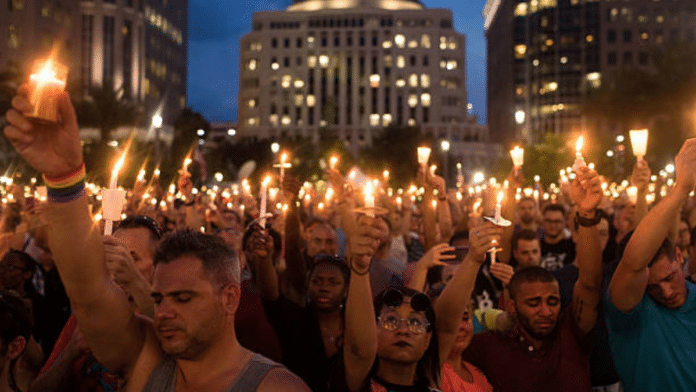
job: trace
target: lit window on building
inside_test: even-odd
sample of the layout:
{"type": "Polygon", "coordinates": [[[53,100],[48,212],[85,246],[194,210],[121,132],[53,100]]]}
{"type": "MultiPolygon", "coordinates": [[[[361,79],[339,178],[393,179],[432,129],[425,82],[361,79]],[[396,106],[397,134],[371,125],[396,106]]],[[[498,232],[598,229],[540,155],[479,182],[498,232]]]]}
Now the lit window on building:
{"type": "Polygon", "coordinates": [[[440,68],[442,69],[446,69],[447,65],[447,61],[444,59],[443,58],[440,62],[440,68]]]}
{"type": "Polygon", "coordinates": [[[269,121],[273,126],[277,126],[279,122],[279,116],[276,114],[271,114],[269,117],[269,121]]]}
{"type": "Polygon", "coordinates": [[[426,49],[430,49],[431,47],[431,43],[430,36],[427,34],[423,34],[421,37],[421,46],[426,49]]]}
{"type": "Polygon", "coordinates": [[[549,38],[549,39],[546,40],[545,43],[546,46],[553,46],[554,42],[554,40],[549,38]]]}
{"type": "Polygon", "coordinates": [[[448,60],[447,63],[447,67],[446,65],[447,70],[453,70],[457,68],[457,61],[455,60],[448,60]]]}
{"type": "Polygon", "coordinates": [[[258,42],[252,42],[250,45],[250,50],[253,51],[261,51],[262,49],[262,44],[258,42]]]}
{"type": "Polygon", "coordinates": [[[280,64],[276,61],[275,61],[271,63],[271,69],[274,70],[274,71],[279,69],[280,68],[280,64]]]}
{"type": "Polygon", "coordinates": [[[315,38],[312,36],[308,36],[307,39],[307,43],[309,48],[314,48],[315,38]]]}
{"type": "Polygon", "coordinates": [[[313,95],[307,95],[306,99],[308,108],[309,107],[314,107],[316,103],[316,97],[313,95]]]}
{"type": "Polygon", "coordinates": [[[392,55],[385,55],[383,60],[384,62],[384,66],[387,67],[391,67],[393,64],[393,59],[392,55]]]}
{"type": "Polygon", "coordinates": [[[553,92],[557,90],[558,88],[558,83],[556,82],[550,82],[545,85],[545,89],[549,92],[553,92]]]}
{"type": "Polygon", "coordinates": [[[523,96],[525,92],[525,87],[523,86],[517,86],[515,92],[517,96],[523,96]]]}
{"type": "Polygon", "coordinates": [[[250,108],[255,108],[257,103],[256,99],[249,99],[247,102],[247,106],[250,108]]]}
{"type": "Polygon", "coordinates": [[[251,71],[255,71],[257,68],[258,63],[256,59],[252,59],[248,61],[247,65],[247,69],[251,71]]]}
{"type": "Polygon", "coordinates": [[[370,85],[372,88],[376,88],[379,87],[380,83],[380,79],[381,79],[379,74],[373,74],[369,76],[370,85]]]}
{"type": "Polygon", "coordinates": [[[12,25],[11,24],[8,28],[8,46],[13,49],[18,47],[19,45],[19,37],[16,26],[12,25]]]}
{"type": "Polygon", "coordinates": [[[443,36],[441,36],[440,39],[439,49],[442,50],[446,50],[447,48],[447,38],[443,36]]]}
{"type": "Polygon", "coordinates": [[[457,42],[455,38],[454,37],[450,37],[448,40],[448,49],[451,50],[456,50],[457,48],[457,42]]]}
{"type": "Polygon", "coordinates": [[[525,2],[520,2],[522,3],[518,3],[516,7],[514,12],[514,16],[517,17],[526,16],[528,8],[528,4],[525,2]]]}
{"type": "Polygon", "coordinates": [[[42,3],[41,12],[41,16],[44,17],[49,17],[50,15],[50,2],[47,0],[43,0],[42,3]]]}
{"type": "Polygon", "coordinates": [[[382,123],[384,127],[389,126],[392,121],[392,115],[390,114],[384,114],[382,117],[382,123]]]}
{"type": "Polygon", "coordinates": [[[560,63],[563,64],[567,64],[568,62],[568,57],[564,56],[560,58],[560,63]]]}
{"type": "Polygon", "coordinates": [[[405,36],[402,34],[398,34],[394,37],[394,41],[397,47],[400,48],[404,48],[406,39],[405,40],[405,36]]]}
{"type": "Polygon", "coordinates": [[[526,55],[527,49],[526,45],[522,44],[519,44],[515,46],[515,57],[518,59],[522,59],[526,55]]]}
{"type": "Polygon", "coordinates": [[[371,114],[370,117],[370,125],[373,126],[379,126],[380,120],[380,115],[378,114],[371,114]]]}
{"type": "Polygon", "coordinates": [[[390,49],[392,46],[392,41],[390,40],[386,40],[382,43],[382,47],[385,49],[390,49]]]}
{"type": "Polygon", "coordinates": [[[304,87],[304,81],[299,79],[298,79],[294,81],[294,86],[296,89],[300,89],[304,87]]]}
{"type": "Polygon", "coordinates": [[[281,124],[285,126],[287,126],[291,124],[291,120],[290,116],[286,115],[284,115],[281,120],[281,124]]]}
{"type": "Polygon", "coordinates": [[[429,88],[431,84],[431,82],[430,75],[426,74],[421,74],[420,79],[421,77],[421,86],[424,88],[429,88]]]}
{"type": "Polygon", "coordinates": [[[590,34],[586,36],[586,41],[587,43],[591,43],[594,42],[594,36],[590,34]]]}
{"type": "Polygon", "coordinates": [[[251,126],[255,126],[258,125],[258,117],[251,117],[247,119],[247,125],[251,126]]]}
{"type": "Polygon", "coordinates": [[[408,48],[415,49],[413,48],[418,48],[418,41],[416,40],[410,40],[408,44],[408,48]]]}
{"type": "Polygon", "coordinates": [[[647,41],[649,38],[649,33],[646,31],[642,31],[640,34],[640,39],[643,41],[647,41]]]}
{"type": "Polygon", "coordinates": [[[414,73],[409,75],[409,86],[412,87],[418,87],[418,75],[414,73]]]}
{"type": "Polygon", "coordinates": [[[656,16],[656,22],[660,24],[664,23],[665,17],[664,19],[664,15],[660,14],[659,14],[657,15],[656,16]]]}
{"type": "Polygon", "coordinates": [[[304,102],[304,96],[300,94],[296,94],[294,98],[295,107],[296,106],[302,106],[304,102]]]}
{"type": "Polygon", "coordinates": [[[421,103],[423,107],[429,107],[431,104],[431,95],[428,93],[425,93],[421,94],[421,103]]]}
{"type": "Polygon", "coordinates": [[[402,78],[398,78],[395,83],[398,88],[402,88],[405,87],[406,83],[404,79],[402,78]]]}
{"type": "Polygon", "coordinates": [[[552,8],[557,6],[557,1],[555,0],[539,0],[539,8],[543,9],[546,8],[552,8]]]}
{"type": "Polygon", "coordinates": [[[281,87],[285,89],[286,89],[290,87],[292,82],[292,77],[289,75],[283,75],[281,81],[281,87]]]}
{"type": "Polygon", "coordinates": [[[397,63],[396,63],[398,68],[402,68],[401,69],[405,67],[405,58],[403,55],[399,55],[398,57],[397,55],[397,63]]]}
{"type": "Polygon", "coordinates": [[[416,124],[416,120],[414,118],[410,118],[408,121],[408,125],[411,126],[415,126],[416,124]]]}
{"type": "Polygon", "coordinates": [[[598,72],[592,72],[594,73],[589,73],[586,75],[586,79],[590,84],[593,88],[597,88],[601,87],[601,74],[598,72]]]}
{"type": "Polygon", "coordinates": [[[408,99],[408,103],[409,107],[413,108],[417,106],[418,104],[418,96],[415,94],[410,94],[408,99]]]}
{"type": "Polygon", "coordinates": [[[326,55],[323,55],[319,56],[319,63],[322,68],[327,68],[329,64],[329,57],[326,55]]]}
{"type": "Polygon", "coordinates": [[[317,62],[317,57],[313,55],[307,58],[307,63],[308,67],[312,68],[316,66],[317,62]]]}
{"type": "Polygon", "coordinates": [[[532,61],[532,65],[535,67],[538,67],[540,63],[539,59],[535,59],[532,61]]]}

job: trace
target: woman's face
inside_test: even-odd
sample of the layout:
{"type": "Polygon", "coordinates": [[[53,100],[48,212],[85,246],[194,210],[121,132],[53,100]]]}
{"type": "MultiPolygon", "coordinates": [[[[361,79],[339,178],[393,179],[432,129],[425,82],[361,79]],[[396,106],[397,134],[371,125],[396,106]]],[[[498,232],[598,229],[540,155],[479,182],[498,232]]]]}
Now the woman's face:
{"type": "Polygon", "coordinates": [[[458,330],[454,345],[452,348],[452,351],[460,355],[469,345],[472,339],[473,335],[473,326],[472,317],[475,317],[472,312],[471,307],[467,307],[459,324],[458,330]]]}
{"type": "Polygon", "coordinates": [[[432,333],[427,331],[427,320],[424,311],[414,311],[410,304],[410,297],[405,297],[404,302],[398,307],[382,307],[378,321],[378,347],[377,356],[382,360],[403,363],[417,363],[424,355],[429,345],[432,333]]]}
{"type": "Polygon", "coordinates": [[[316,266],[309,279],[308,292],[310,301],[318,310],[329,312],[339,310],[342,303],[346,295],[346,283],[343,275],[338,267],[330,265],[324,264],[316,266]]]}

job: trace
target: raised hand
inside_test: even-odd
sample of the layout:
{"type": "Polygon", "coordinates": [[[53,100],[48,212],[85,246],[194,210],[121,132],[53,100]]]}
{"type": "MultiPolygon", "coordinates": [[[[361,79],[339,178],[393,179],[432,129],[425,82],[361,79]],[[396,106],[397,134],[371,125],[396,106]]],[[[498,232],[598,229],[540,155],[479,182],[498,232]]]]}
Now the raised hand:
{"type": "Polygon", "coordinates": [[[686,141],[675,158],[676,178],[675,190],[684,194],[687,194],[693,190],[696,183],[695,173],[696,163],[696,138],[693,138],[686,141]]]}
{"type": "Polygon", "coordinates": [[[30,112],[33,108],[28,99],[29,88],[27,84],[22,84],[12,102],[12,108],[5,113],[8,124],[4,129],[5,135],[20,155],[36,170],[50,176],[61,176],[79,167],[83,164],[82,150],[75,111],[66,92],[61,92],[58,96],[58,106],[59,122],[54,125],[41,125],[30,121],[21,113],[30,112]]]}
{"type": "Polygon", "coordinates": [[[455,260],[456,256],[452,254],[445,254],[445,253],[454,251],[456,249],[445,243],[436,245],[429,250],[418,262],[418,268],[429,269],[438,266],[445,266],[447,265],[445,261],[449,260],[451,261],[455,260]]]}
{"type": "Polygon", "coordinates": [[[489,268],[491,274],[502,282],[504,286],[508,285],[511,279],[514,274],[514,269],[509,264],[499,263],[492,263],[489,268]]]}
{"type": "Polygon", "coordinates": [[[359,217],[354,231],[349,242],[351,258],[351,268],[355,271],[361,273],[369,271],[371,259],[375,252],[376,252],[381,241],[389,235],[388,228],[382,219],[364,215],[359,217]]]}
{"type": "Polygon", "coordinates": [[[601,188],[601,183],[599,177],[595,171],[585,167],[580,168],[576,178],[571,185],[571,194],[572,200],[578,205],[578,212],[593,212],[601,202],[603,197],[603,192],[601,188]]]}
{"type": "Polygon", "coordinates": [[[634,166],[631,178],[631,183],[636,186],[639,191],[646,191],[650,180],[651,172],[649,166],[645,160],[638,160],[634,166]]]}
{"type": "Polygon", "coordinates": [[[193,186],[191,179],[191,174],[186,171],[180,171],[180,175],[177,181],[177,186],[179,190],[185,197],[187,202],[193,201],[193,196],[192,192],[193,186]]]}
{"type": "Polygon", "coordinates": [[[491,222],[486,221],[471,230],[469,235],[470,247],[468,257],[471,257],[474,262],[481,264],[485,261],[486,252],[488,252],[491,248],[498,247],[500,244],[503,228],[497,226],[491,222]]]}
{"type": "Polygon", "coordinates": [[[112,276],[115,282],[124,288],[130,293],[133,287],[147,281],[137,267],[134,260],[126,246],[120,241],[114,237],[109,236],[103,238],[105,260],[107,268],[112,276]]]}

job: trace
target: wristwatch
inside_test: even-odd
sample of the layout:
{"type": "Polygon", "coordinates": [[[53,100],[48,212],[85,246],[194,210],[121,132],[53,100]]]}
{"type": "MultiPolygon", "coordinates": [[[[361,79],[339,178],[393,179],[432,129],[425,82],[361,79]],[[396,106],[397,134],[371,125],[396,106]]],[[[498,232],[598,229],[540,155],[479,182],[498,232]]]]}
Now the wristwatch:
{"type": "Polygon", "coordinates": [[[601,216],[595,209],[594,214],[594,218],[587,218],[580,216],[579,212],[576,212],[575,221],[575,228],[576,230],[580,227],[578,226],[589,227],[595,226],[600,223],[601,217],[601,216]]]}

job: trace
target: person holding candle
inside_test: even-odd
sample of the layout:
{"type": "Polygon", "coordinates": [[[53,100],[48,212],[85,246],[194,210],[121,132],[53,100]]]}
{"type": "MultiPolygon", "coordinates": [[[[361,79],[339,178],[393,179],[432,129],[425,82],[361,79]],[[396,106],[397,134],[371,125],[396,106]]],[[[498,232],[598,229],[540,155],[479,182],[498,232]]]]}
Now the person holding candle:
{"type": "Polygon", "coordinates": [[[558,283],[551,273],[540,267],[527,267],[516,272],[509,284],[510,296],[507,307],[512,313],[515,323],[513,329],[505,332],[491,331],[476,335],[462,357],[482,370],[496,391],[590,391],[591,387],[588,368],[591,331],[596,321],[602,271],[596,209],[603,198],[599,178],[595,172],[584,167],[572,185],[572,196],[578,207],[577,221],[580,225],[577,231],[578,265],[580,277],[574,288],[574,305],[564,312],[560,313],[560,296],[558,283]]]}
{"type": "Polygon", "coordinates": [[[641,221],[631,237],[611,281],[607,296],[604,301],[611,348],[624,389],[628,392],[653,391],[658,390],[681,391],[692,390],[696,382],[696,361],[693,355],[696,350],[694,335],[696,328],[696,285],[686,281],[683,271],[683,258],[679,250],[668,237],[669,231],[674,225],[683,205],[696,185],[696,139],[689,139],[684,144],[675,159],[676,179],[674,188],[641,221]]]}
{"type": "Polygon", "coordinates": [[[240,291],[239,267],[235,255],[219,238],[189,231],[178,233],[165,239],[156,252],[152,297],[155,302],[154,319],[149,321],[136,315],[125,294],[110,277],[105,265],[103,243],[90,215],[85,187],[85,173],[78,128],[74,109],[66,92],[58,96],[59,123],[49,126],[32,124],[21,113],[30,111],[32,106],[27,99],[27,86],[23,85],[19,89],[6,116],[8,123],[3,132],[19,153],[35,170],[43,173],[48,189],[48,200],[45,212],[51,247],[80,329],[98,360],[127,383],[130,391],[165,391],[176,388],[189,390],[224,391],[242,381],[252,384],[236,390],[278,391],[309,391],[304,383],[285,369],[243,348],[236,339],[233,327],[240,291]],[[250,380],[244,377],[258,371],[261,376],[250,380]]]}
{"type": "Polygon", "coordinates": [[[430,391],[441,383],[440,366],[449,354],[458,333],[459,323],[466,308],[477,272],[494,240],[499,242],[501,229],[487,222],[471,237],[471,250],[456,272],[435,304],[431,304],[427,296],[415,290],[403,288],[390,289],[379,294],[373,304],[369,281],[370,263],[380,238],[385,236],[374,217],[362,216],[358,221],[354,234],[350,239],[350,257],[351,279],[346,306],[346,321],[343,357],[331,386],[330,391],[430,391]],[[365,318],[365,314],[374,314],[375,317],[365,318]]]}

